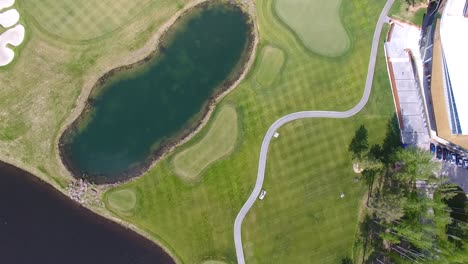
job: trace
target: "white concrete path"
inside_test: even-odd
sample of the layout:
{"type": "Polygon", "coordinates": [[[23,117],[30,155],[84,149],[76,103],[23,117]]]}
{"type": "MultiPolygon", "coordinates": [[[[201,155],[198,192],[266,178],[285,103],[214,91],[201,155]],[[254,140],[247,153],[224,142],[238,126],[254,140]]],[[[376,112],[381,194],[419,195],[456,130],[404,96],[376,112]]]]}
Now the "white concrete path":
{"type": "Polygon", "coordinates": [[[262,143],[259,160],[259,164],[257,178],[255,186],[251,194],[236,217],[234,225],[234,237],[237,259],[239,264],[245,264],[241,233],[242,223],[246,215],[256,200],[262,189],[264,179],[267,155],[270,142],[275,133],[280,127],[289,122],[300,119],[311,118],[348,118],[360,112],[367,102],[369,98],[371,91],[375,68],[377,53],[383,24],[390,22],[387,13],[395,0],[388,0],[381,13],[374,32],[366,82],[363,96],[357,105],[351,109],[343,112],[327,111],[306,111],[294,113],[284,116],[271,125],[266,134],[262,143]]]}

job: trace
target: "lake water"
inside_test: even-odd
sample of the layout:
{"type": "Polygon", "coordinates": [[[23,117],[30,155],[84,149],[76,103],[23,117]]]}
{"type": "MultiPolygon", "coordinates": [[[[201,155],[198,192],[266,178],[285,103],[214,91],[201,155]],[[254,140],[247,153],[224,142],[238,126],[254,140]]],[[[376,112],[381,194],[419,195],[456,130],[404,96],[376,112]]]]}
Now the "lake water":
{"type": "Polygon", "coordinates": [[[75,123],[75,127],[65,133],[62,148],[62,154],[67,165],[75,174],[94,182],[112,182],[126,178],[138,173],[150,164],[152,159],[163,152],[164,148],[185,136],[197,125],[206,111],[209,100],[238,77],[247,56],[250,39],[250,27],[246,15],[236,6],[218,3],[199,6],[177,21],[173,27],[169,29],[153,59],[143,65],[118,73],[93,93],[89,109],[75,123]]]}
{"type": "Polygon", "coordinates": [[[95,214],[72,201],[34,176],[10,165],[0,162],[0,263],[11,264],[18,264],[45,263],[50,264],[61,263],[74,264],[93,263],[100,264],[107,263],[118,264],[171,263],[175,263],[162,249],[143,237],[110,221],[95,214]]]}

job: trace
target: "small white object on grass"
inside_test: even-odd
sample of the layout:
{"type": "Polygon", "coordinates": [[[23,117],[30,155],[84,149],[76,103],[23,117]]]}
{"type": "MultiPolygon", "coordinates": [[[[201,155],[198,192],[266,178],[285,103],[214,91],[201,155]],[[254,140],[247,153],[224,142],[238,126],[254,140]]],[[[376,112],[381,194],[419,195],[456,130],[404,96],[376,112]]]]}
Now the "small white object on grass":
{"type": "Polygon", "coordinates": [[[277,138],[279,137],[279,133],[277,132],[275,132],[274,137],[277,138]]]}
{"type": "Polygon", "coordinates": [[[340,196],[342,198],[346,197],[345,196],[345,193],[343,191],[340,196]]]}
{"type": "Polygon", "coordinates": [[[266,191],[264,190],[262,190],[259,196],[259,200],[263,200],[266,194],[266,191]]]}

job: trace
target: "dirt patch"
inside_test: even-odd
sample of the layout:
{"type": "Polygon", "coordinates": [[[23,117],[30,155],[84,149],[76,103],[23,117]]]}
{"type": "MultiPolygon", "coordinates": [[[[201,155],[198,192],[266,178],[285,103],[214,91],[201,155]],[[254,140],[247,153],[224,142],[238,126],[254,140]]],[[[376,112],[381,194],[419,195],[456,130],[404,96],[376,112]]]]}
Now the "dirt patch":
{"type": "Polygon", "coordinates": [[[409,6],[408,11],[411,13],[415,13],[419,10],[423,8],[427,8],[428,7],[428,3],[421,3],[414,5],[415,6],[411,5],[409,6]]]}

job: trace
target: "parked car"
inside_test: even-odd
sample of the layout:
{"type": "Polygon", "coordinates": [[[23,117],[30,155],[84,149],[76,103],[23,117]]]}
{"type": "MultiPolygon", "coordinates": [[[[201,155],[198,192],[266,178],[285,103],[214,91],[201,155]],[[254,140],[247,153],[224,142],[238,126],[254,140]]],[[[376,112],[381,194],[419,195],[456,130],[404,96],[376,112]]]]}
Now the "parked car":
{"type": "Polygon", "coordinates": [[[445,161],[449,161],[450,157],[449,156],[449,151],[445,148],[443,148],[442,151],[443,160],[445,161]]]}
{"type": "Polygon", "coordinates": [[[463,157],[459,155],[456,155],[457,161],[457,165],[458,167],[462,167],[463,165],[463,157]]]}
{"type": "Polygon", "coordinates": [[[436,151],[436,158],[439,160],[443,159],[442,158],[442,156],[443,152],[441,147],[439,146],[437,146],[436,151]]]}
{"type": "Polygon", "coordinates": [[[263,200],[266,194],[266,191],[264,190],[262,190],[258,198],[260,199],[258,200],[263,200]]]}
{"type": "Polygon", "coordinates": [[[464,158],[463,161],[463,167],[466,169],[468,169],[468,159],[466,158],[464,158]]]}
{"type": "Polygon", "coordinates": [[[436,152],[436,146],[432,143],[430,143],[430,151],[432,155],[433,153],[433,156],[436,152]]]}
{"type": "Polygon", "coordinates": [[[450,155],[450,164],[455,165],[457,160],[457,155],[453,152],[451,152],[450,155]]]}

